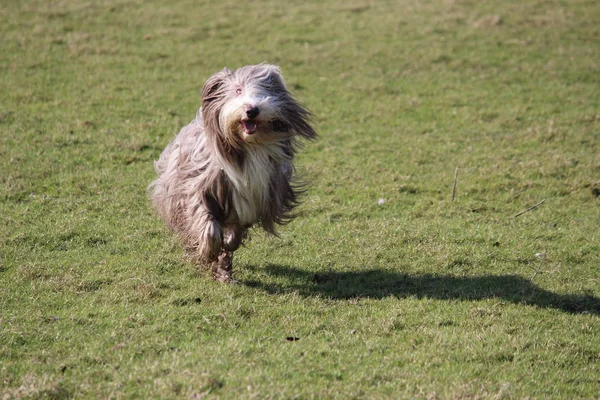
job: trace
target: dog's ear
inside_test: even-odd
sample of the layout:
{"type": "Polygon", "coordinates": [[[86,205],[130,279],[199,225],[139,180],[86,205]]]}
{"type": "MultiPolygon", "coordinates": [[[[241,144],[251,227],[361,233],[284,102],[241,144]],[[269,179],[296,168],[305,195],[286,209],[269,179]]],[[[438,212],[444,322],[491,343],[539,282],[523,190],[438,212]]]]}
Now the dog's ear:
{"type": "Polygon", "coordinates": [[[201,95],[203,107],[217,99],[223,96],[225,89],[225,83],[228,78],[233,74],[228,68],[224,68],[224,69],[216,73],[209,78],[204,85],[201,92],[201,95]]]}
{"type": "Polygon", "coordinates": [[[202,89],[201,98],[202,96],[202,104],[201,111],[203,115],[204,123],[206,130],[218,134],[222,131],[219,125],[219,116],[223,101],[226,89],[226,81],[231,75],[231,71],[225,67],[224,69],[216,73],[207,80],[202,89]]]}
{"type": "Polygon", "coordinates": [[[287,87],[279,66],[270,64],[267,65],[268,71],[268,78],[270,82],[276,86],[280,86],[287,91],[287,87]]]}
{"type": "Polygon", "coordinates": [[[272,64],[268,64],[267,66],[269,70],[270,73],[278,75],[281,79],[282,75],[281,70],[279,66],[272,64]]]}

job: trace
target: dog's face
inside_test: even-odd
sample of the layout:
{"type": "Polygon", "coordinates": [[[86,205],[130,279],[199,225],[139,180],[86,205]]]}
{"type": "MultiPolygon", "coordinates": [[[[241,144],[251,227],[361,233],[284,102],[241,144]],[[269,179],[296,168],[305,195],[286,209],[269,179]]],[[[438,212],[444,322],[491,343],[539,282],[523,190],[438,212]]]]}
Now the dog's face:
{"type": "Polygon", "coordinates": [[[316,134],[307,121],[311,115],[294,100],[285,85],[278,67],[261,63],[260,65],[246,66],[233,71],[226,68],[212,76],[205,84],[202,90],[202,111],[205,124],[209,131],[216,133],[231,146],[240,149],[244,143],[266,143],[290,137],[296,134],[309,138],[315,138],[316,134]]]}

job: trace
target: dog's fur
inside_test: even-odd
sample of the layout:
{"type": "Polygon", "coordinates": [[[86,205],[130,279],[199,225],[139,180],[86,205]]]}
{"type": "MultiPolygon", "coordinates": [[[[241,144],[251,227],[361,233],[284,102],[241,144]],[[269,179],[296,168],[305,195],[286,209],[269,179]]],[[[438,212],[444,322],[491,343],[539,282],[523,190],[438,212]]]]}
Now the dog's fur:
{"type": "Polygon", "coordinates": [[[228,282],[232,280],[232,254],[240,245],[250,227],[257,223],[268,232],[276,235],[275,225],[289,222],[293,217],[292,210],[298,204],[302,186],[293,180],[294,168],[292,161],[299,144],[299,138],[315,139],[317,135],[310,124],[311,114],[296,101],[288,91],[278,67],[266,64],[260,64],[231,71],[226,68],[209,78],[202,90],[202,105],[194,121],[184,127],[163,152],[154,165],[159,177],[149,187],[153,205],[170,229],[181,237],[188,251],[197,261],[212,265],[213,276],[219,281],[228,282]]]}

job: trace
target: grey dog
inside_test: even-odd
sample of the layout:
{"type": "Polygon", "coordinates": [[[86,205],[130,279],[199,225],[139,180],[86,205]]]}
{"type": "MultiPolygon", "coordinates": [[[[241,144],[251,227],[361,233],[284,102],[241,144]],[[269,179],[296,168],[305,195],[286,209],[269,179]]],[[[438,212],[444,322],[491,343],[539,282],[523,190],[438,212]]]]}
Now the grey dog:
{"type": "Polygon", "coordinates": [[[243,67],[233,71],[226,68],[209,78],[202,88],[202,105],[195,119],[183,129],[167,146],[155,163],[158,178],[149,186],[150,196],[154,207],[170,229],[182,239],[188,253],[199,263],[210,265],[215,279],[222,282],[232,282],[232,254],[242,243],[250,227],[257,224],[272,234],[277,234],[275,225],[288,223],[294,216],[291,211],[299,204],[299,196],[303,191],[303,185],[294,178],[293,158],[300,144],[299,138],[316,139],[317,135],[311,124],[312,114],[296,101],[287,89],[279,68],[273,65],[262,64],[243,67]]]}

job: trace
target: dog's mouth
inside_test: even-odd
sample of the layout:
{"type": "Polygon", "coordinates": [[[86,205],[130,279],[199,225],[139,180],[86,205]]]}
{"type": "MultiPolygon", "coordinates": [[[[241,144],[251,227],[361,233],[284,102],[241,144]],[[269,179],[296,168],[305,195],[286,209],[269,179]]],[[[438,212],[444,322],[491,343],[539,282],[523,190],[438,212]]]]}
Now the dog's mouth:
{"type": "Polygon", "coordinates": [[[245,119],[241,121],[241,124],[245,134],[251,135],[255,133],[257,131],[258,127],[258,121],[255,119],[245,119]]]}
{"type": "MultiPolygon", "coordinates": [[[[245,135],[251,136],[257,133],[260,127],[261,123],[258,119],[252,118],[245,118],[240,121],[241,127],[245,135]]],[[[274,133],[281,133],[289,131],[291,129],[289,125],[284,122],[280,120],[271,120],[273,121],[264,122],[268,125],[263,128],[267,128],[274,133]]]]}

